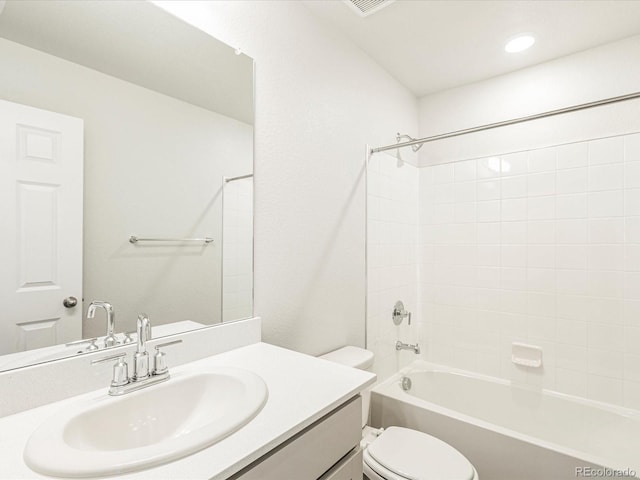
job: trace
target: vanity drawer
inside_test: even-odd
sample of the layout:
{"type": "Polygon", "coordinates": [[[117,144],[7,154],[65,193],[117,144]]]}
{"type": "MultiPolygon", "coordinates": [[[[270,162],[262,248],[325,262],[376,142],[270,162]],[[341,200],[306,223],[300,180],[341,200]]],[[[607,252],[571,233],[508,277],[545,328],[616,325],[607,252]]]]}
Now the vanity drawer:
{"type": "Polygon", "coordinates": [[[363,460],[363,454],[361,449],[357,447],[327,472],[318,480],[361,480],[363,477],[363,468],[362,464],[363,460]]]}
{"type": "Polygon", "coordinates": [[[229,480],[276,480],[291,479],[302,480],[329,479],[336,480],[349,479],[349,476],[341,476],[346,470],[342,473],[334,472],[337,476],[324,477],[334,465],[340,462],[341,466],[345,466],[351,458],[345,457],[358,447],[361,437],[361,414],[362,404],[361,397],[358,395],[279,446],[234,476],[229,480]],[[341,461],[343,457],[347,460],[343,465],[341,461]]]}

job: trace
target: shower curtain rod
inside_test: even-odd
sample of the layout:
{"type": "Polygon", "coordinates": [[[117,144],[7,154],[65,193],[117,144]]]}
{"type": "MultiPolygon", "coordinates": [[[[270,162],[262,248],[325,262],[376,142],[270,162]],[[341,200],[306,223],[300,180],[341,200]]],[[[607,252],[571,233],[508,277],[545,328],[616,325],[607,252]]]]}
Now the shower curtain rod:
{"type": "Polygon", "coordinates": [[[491,129],[530,121],[591,108],[633,99],[640,98],[640,92],[637,92],[628,94],[576,105],[559,109],[509,120],[492,123],[480,126],[450,132],[413,140],[380,147],[370,149],[370,154],[381,152],[414,145],[421,145],[425,143],[459,136],[491,129]]]}

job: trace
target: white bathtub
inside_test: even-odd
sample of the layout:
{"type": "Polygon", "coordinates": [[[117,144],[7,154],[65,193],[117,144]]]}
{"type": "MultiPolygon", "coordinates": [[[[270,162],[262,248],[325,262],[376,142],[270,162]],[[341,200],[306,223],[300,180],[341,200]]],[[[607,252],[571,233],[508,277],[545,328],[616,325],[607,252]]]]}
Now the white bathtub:
{"type": "Polygon", "coordinates": [[[476,467],[482,480],[560,480],[582,478],[640,478],[640,412],[611,406],[549,391],[513,386],[509,382],[417,361],[392,378],[377,386],[372,392],[371,425],[378,427],[396,425],[414,428],[431,434],[451,444],[464,454],[476,467]],[[404,392],[400,383],[403,377],[409,378],[413,387],[404,392]]]}

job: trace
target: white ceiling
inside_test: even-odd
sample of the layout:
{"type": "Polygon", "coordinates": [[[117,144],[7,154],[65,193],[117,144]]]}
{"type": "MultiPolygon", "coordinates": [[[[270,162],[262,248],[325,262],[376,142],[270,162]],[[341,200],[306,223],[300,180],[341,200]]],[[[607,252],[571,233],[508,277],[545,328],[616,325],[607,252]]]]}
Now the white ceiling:
{"type": "Polygon", "coordinates": [[[352,39],[356,44],[418,97],[431,93],[482,80],[640,33],[640,1],[603,0],[544,1],[470,0],[398,0],[366,18],[361,18],[341,0],[305,0],[309,9],[352,39]],[[538,41],[530,50],[517,54],[508,54],[503,50],[507,39],[521,32],[533,32],[538,41]]]}

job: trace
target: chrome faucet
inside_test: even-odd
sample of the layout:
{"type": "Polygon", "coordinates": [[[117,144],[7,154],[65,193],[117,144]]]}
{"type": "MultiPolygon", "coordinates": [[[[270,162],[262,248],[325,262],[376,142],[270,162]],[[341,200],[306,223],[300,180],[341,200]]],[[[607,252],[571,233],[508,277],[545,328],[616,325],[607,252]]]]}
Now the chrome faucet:
{"type": "Polygon", "coordinates": [[[149,356],[146,350],[146,344],[150,330],[150,325],[149,318],[145,313],[138,315],[137,322],[137,349],[134,355],[134,363],[133,380],[136,381],[143,380],[149,377],[149,356]]]}
{"type": "Polygon", "coordinates": [[[395,345],[395,347],[397,351],[404,350],[413,350],[415,354],[420,354],[420,347],[418,343],[414,344],[410,344],[404,343],[398,340],[395,345]]]}
{"type": "Polygon", "coordinates": [[[118,396],[165,381],[169,379],[169,372],[166,364],[165,355],[160,348],[181,343],[183,340],[176,340],[160,344],[155,346],[154,367],[152,372],[149,367],[149,355],[146,348],[146,344],[150,337],[151,328],[149,318],[146,314],[139,314],[137,321],[137,334],[138,338],[136,351],[133,356],[133,373],[131,377],[128,376],[128,365],[125,360],[126,352],[121,353],[92,361],[92,365],[113,360],[117,361],[113,368],[113,375],[108,395],[118,396]]]}
{"type": "Polygon", "coordinates": [[[113,307],[110,303],[101,301],[95,301],[90,303],[87,312],[87,318],[91,319],[95,317],[96,308],[102,308],[105,310],[107,321],[107,329],[106,336],[104,340],[104,347],[110,347],[120,344],[114,334],[115,326],[115,315],[113,307]]]}

